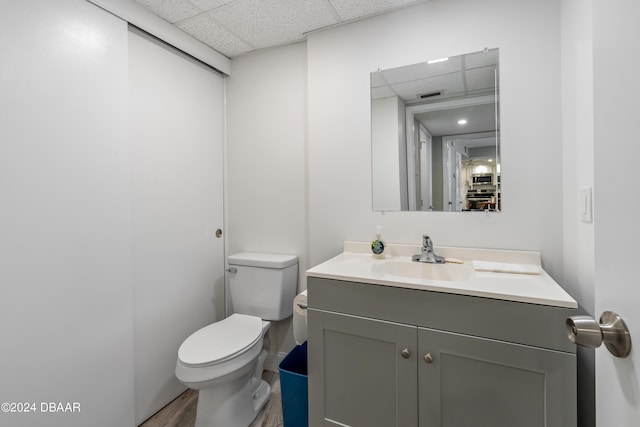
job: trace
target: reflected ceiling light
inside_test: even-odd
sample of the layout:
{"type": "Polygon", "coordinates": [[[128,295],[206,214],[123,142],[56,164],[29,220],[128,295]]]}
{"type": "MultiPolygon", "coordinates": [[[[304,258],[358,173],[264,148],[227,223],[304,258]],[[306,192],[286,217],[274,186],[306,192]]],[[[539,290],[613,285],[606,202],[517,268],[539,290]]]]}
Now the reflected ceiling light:
{"type": "Polygon", "coordinates": [[[458,122],[459,125],[463,125],[467,124],[467,120],[465,119],[460,119],[458,122]]]}
{"type": "Polygon", "coordinates": [[[444,57],[444,58],[435,59],[433,60],[427,61],[428,64],[432,64],[436,63],[443,62],[447,61],[449,59],[448,57],[444,57]]]}
{"type": "Polygon", "coordinates": [[[489,158],[491,159],[488,159],[488,162],[493,162],[493,159],[489,158]]]}

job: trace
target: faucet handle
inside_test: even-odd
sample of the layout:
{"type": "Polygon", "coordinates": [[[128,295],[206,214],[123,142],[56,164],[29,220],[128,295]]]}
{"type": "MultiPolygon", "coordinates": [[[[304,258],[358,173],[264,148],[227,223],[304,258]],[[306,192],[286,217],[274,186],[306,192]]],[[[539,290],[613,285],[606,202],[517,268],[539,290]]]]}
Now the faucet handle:
{"type": "Polygon", "coordinates": [[[427,234],[423,235],[423,246],[432,246],[433,244],[431,239],[427,234]]]}

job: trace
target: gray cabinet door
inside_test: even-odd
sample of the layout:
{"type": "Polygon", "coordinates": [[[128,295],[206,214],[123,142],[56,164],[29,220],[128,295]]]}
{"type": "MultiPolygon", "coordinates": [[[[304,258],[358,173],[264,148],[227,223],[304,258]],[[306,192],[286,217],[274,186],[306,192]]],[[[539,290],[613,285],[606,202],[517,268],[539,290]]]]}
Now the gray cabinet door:
{"type": "Polygon", "coordinates": [[[516,344],[423,328],[418,329],[418,344],[420,360],[418,364],[419,380],[419,413],[420,427],[576,427],[576,366],[575,355],[516,344]],[[431,363],[426,363],[423,357],[428,354],[433,358],[431,363]]]}
{"type": "Polygon", "coordinates": [[[309,419],[311,427],[330,426],[373,427],[417,427],[417,327],[394,323],[309,309],[308,313],[309,335],[309,419]]]}

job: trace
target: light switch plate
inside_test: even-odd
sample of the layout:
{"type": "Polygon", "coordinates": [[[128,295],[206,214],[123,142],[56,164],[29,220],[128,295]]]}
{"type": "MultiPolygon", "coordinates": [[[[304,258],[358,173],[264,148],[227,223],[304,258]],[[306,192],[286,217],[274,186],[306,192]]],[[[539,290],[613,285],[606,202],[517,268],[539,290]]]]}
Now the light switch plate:
{"type": "Polygon", "coordinates": [[[580,209],[581,221],[590,223],[593,221],[592,208],[592,188],[590,187],[580,189],[580,209]]]}

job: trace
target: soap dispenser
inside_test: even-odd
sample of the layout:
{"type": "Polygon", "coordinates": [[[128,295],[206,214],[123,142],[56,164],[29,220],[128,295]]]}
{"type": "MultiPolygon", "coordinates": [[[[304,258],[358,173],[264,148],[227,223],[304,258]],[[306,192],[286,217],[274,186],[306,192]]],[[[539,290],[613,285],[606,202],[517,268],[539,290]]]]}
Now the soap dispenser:
{"type": "Polygon", "coordinates": [[[377,225],[376,235],[374,240],[372,241],[371,248],[374,258],[379,259],[383,259],[385,256],[385,244],[382,238],[381,233],[382,227],[377,225]]]}

